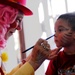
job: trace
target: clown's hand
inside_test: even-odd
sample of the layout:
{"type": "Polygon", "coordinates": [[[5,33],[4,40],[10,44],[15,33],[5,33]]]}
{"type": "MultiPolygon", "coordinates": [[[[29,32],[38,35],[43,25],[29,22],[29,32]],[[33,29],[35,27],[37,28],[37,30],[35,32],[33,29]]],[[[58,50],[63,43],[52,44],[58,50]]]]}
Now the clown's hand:
{"type": "Polygon", "coordinates": [[[50,45],[47,43],[49,42],[43,39],[39,39],[34,46],[33,50],[32,51],[28,62],[31,64],[35,71],[41,64],[42,64],[45,59],[50,59],[48,60],[52,59],[57,56],[57,52],[58,53],[60,49],[59,48],[52,50],[50,49],[50,45]]]}

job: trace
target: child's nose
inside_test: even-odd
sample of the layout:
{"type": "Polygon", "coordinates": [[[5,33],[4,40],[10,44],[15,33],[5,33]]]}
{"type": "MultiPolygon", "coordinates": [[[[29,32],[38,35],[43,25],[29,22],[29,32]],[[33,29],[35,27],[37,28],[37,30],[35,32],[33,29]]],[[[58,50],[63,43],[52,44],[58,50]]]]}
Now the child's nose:
{"type": "Polygon", "coordinates": [[[53,36],[57,37],[58,36],[58,32],[55,32],[55,35],[53,36]]]}

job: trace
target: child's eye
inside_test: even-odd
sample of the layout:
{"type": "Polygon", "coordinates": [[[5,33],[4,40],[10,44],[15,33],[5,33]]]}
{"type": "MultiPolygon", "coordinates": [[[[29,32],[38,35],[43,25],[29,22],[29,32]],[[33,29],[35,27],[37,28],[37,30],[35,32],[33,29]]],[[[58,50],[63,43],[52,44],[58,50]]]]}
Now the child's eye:
{"type": "Polygon", "coordinates": [[[59,32],[64,31],[64,29],[58,29],[59,32]]]}
{"type": "Polygon", "coordinates": [[[64,29],[59,29],[54,32],[62,32],[63,30],[64,29]]]}

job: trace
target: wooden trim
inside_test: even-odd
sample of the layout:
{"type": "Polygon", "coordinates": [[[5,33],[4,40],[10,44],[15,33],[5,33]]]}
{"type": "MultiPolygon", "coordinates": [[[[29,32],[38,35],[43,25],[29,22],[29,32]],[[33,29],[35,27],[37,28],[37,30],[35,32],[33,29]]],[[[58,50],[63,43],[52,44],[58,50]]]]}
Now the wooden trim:
{"type": "Polygon", "coordinates": [[[19,31],[19,34],[20,46],[21,57],[21,61],[22,60],[26,58],[26,53],[21,53],[26,49],[25,46],[25,41],[24,37],[25,39],[24,35],[23,24],[22,25],[22,30],[19,31]]]}

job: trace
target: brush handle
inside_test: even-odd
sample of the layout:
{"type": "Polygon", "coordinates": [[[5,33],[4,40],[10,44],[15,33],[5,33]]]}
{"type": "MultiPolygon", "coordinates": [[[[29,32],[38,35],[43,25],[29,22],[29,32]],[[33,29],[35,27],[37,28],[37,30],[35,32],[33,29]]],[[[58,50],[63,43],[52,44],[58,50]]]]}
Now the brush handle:
{"type": "MultiPolygon", "coordinates": [[[[28,51],[34,47],[34,46],[31,47],[23,51],[22,53],[24,53],[28,51]]],[[[47,38],[45,39],[47,40],[53,37],[55,35],[53,35],[47,38]]]]}

